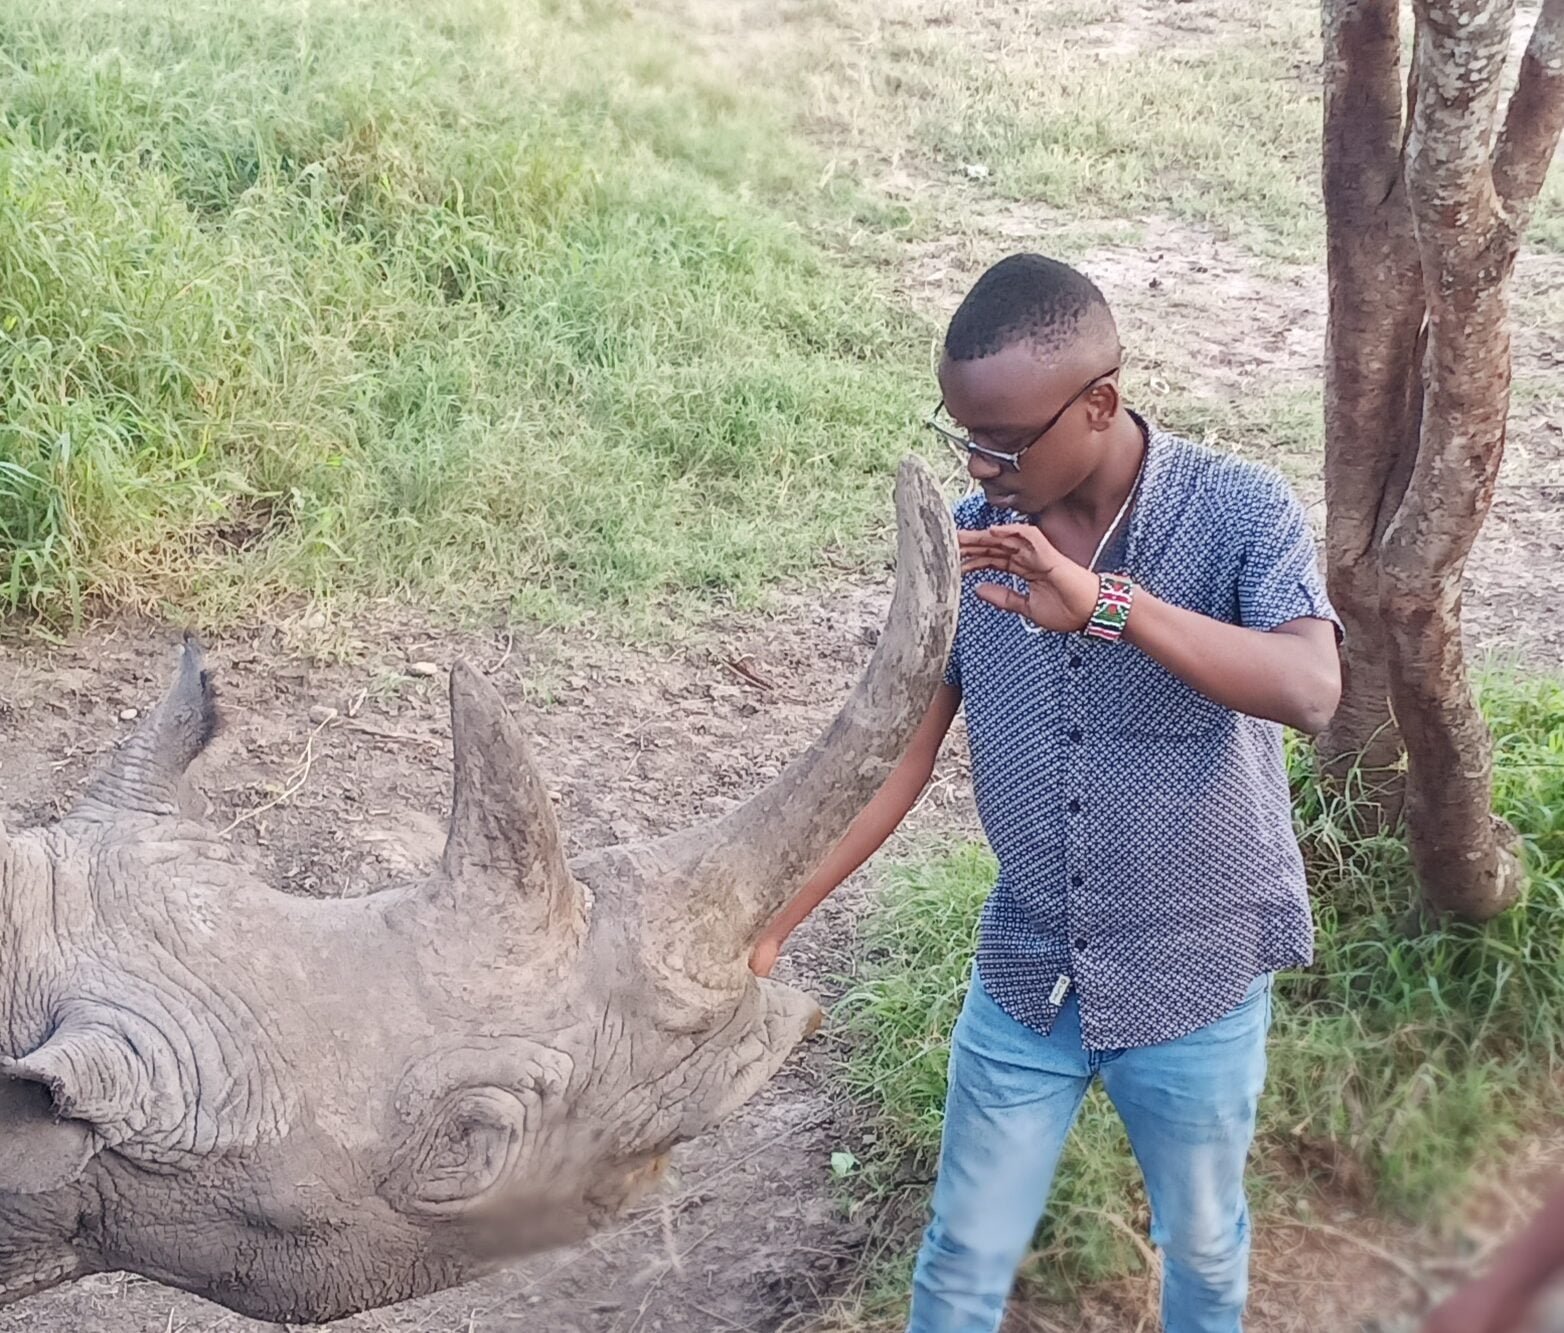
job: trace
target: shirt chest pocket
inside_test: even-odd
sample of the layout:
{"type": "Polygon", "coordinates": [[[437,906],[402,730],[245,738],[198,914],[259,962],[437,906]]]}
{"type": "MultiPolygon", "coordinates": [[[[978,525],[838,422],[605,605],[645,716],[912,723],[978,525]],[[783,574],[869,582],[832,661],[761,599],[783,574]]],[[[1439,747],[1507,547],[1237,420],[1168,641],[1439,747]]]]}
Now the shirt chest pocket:
{"type": "Polygon", "coordinates": [[[1151,657],[1126,643],[1105,647],[1102,675],[1103,685],[1114,695],[1106,714],[1117,721],[1119,731],[1126,736],[1174,739],[1205,736],[1230,723],[1234,716],[1230,710],[1201,694],[1151,657]]]}

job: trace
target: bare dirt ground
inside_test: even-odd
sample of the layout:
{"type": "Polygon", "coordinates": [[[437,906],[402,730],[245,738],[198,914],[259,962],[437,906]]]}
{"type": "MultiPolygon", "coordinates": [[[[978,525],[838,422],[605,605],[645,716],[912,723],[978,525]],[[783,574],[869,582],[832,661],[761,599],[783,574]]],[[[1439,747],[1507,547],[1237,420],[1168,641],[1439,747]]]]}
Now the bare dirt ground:
{"type": "MultiPolygon", "coordinates": [[[[443,679],[411,676],[410,663],[468,658],[484,667],[526,718],[575,847],[669,831],[751,793],[819,732],[866,659],[889,593],[883,570],[856,581],[785,595],[776,615],[716,622],[687,644],[646,650],[580,634],[457,636],[404,614],[294,632],[272,626],[212,643],[230,724],[201,770],[212,813],[280,889],[316,895],[363,893],[431,864],[440,844],[449,762],[443,679]],[[330,639],[330,661],[309,651],[330,639]]],[[[829,1170],[830,1153],[851,1139],[853,1116],[831,1089],[829,1031],[731,1124],[678,1154],[680,1177],[664,1197],[593,1243],[534,1261],[471,1287],[345,1322],[351,1333],[626,1333],[864,1328],[833,1302],[862,1259],[873,1218],[848,1219],[829,1170]]],[[[1243,402],[1318,389],[1325,288],[1318,267],[1255,262],[1218,237],[1170,219],[1142,218],[1134,243],[1098,245],[1081,259],[1118,309],[1146,407],[1243,402]]],[[[1468,572],[1467,613],[1475,648],[1514,654],[1541,671],[1564,665],[1564,260],[1529,255],[1518,277],[1518,394],[1511,447],[1495,511],[1468,572]],[[1520,624],[1505,593],[1521,577],[1541,604],[1520,624]]],[[[1539,1184],[1564,1167],[1564,1137],[1543,1135],[1475,1200],[1464,1244],[1431,1240],[1431,1231],[1360,1217],[1345,1202],[1321,1199],[1310,1227],[1263,1229],[1257,1240],[1250,1328],[1256,1333],[1397,1330],[1426,1295],[1526,1214],[1539,1184]]],[[[121,623],[95,627],[62,646],[0,641],[0,815],[18,824],[49,818],[130,725],[120,714],[148,706],[161,688],[175,635],[167,626],[121,623]]],[[[952,227],[903,247],[893,278],[907,300],[947,313],[985,264],[1014,249],[1049,249],[1060,218],[989,196],[977,182],[894,144],[894,130],[871,114],[851,115],[808,86],[800,91],[803,121],[875,188],[894,198],[941,201],[952,227]]],[[[990,0],[956,8],[936,0],[884,0],[877,20],[841,26],[841,7],[756,0],[657,0],[652,6],[742,78],[782,83],[809,42],[830,44],[861,68],[899,23],[942,22],[954,40],[999,43],[1026,7],[990,0]]],[[[158,1285],[109,1274],[0,1312],[0,1333],[74,1329],[87,1333],[236,1333],[261,1327],[158,1285]]],[[[781,968],[826,999],[853,965],[857,920],[871,883],[861,876],[805,926],[781,968]]],[[[1204,42],[1235,20],[1229,0],[1197,0],[1176,7],[1118,4],[1099,29],[1101,55],[1128,55],[1153,41],[1204,42]]],[[[1045,1333],[1155,1329],[1150,1276],[1091,1293],[1081,1314],[1031,1304],[1006,1326],[1045,1333]]],[[[957,737],[909,834],[972,829],[963,746],[957,737]]],[[[1278,457],[1311,501],[1319,491],[1308,457],[1278,457]]],[[[1275,450],[1258,434],[1228,440],[1235,448],[1275,450]]]]}

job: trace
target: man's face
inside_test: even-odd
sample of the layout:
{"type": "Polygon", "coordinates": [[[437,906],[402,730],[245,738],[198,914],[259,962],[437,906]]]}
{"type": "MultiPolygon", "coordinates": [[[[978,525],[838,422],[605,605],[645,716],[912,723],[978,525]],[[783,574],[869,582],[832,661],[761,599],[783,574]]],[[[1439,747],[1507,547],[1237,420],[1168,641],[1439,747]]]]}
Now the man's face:
{"type": "Polygon", "coordinates": [[[1118,410],[1118,390],[1110,374],[1117,369],[1111,353],[1081,345],[1047,357],[1023,340],[983,358],[961,361],[944,358],[937,372],[946,414],[972,442],[987,449],[1020,456],[1016,466],[974,452],[968,455],[968,470],[994,506],[1035,515],[1076,491],[1100,463],[1104,430],[1118,410]]]}

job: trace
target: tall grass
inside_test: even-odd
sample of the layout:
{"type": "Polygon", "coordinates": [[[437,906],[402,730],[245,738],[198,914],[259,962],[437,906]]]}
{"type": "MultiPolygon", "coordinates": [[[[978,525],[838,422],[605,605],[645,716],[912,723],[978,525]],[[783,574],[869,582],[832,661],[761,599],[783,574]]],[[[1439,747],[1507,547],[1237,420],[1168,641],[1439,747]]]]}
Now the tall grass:
{"type": "MultiPolygon", "coordinates": [[[[1262,1212],[1306,1209],[1313,1186],[1416,1219],[1438,1219],[1478,1166],[1493,1159],[1553,1095],[1564,1056],[1564,684],[1493,679],[1483,697],[1497,737],[1497,807],[1525,834],[1530,878],[1522,903],[1485,929],[1457,926],[1409,934],[1413,889],[1404,843],[1359,829],[1351,800],[1326,794],[1303,745],[1290,750],[1300,835],[1312,869],[1317,936],[1314,966],[1278,976],[1268,1084],[1260,1115],[1252,1191],[1262,1212]]],[[[843,1072],[847,1087],[872,1111],[874,1143],[863,1152],[862,1187],[883,1194],[910,1176],[923,1194],[938,1148],[949,1034],[965,990],[979,908],[994,878],[988,850],[967,845],[892,871],[870,927],[871,963],[843,1002],[843,1019],[855,1042],[843,1072]]],[[[1123,1228],[1146,1220],[1139,1179],[1117,1116],[1095,1091],[1070,1142],[1031,1272],[1053,1285],[1098,1279],[1137,1269],[1141,1255],[1123,1228]]]]}
{"type": "Polygon", "coordinates": [[[819,217],[894,222],[847,189],[817,189],[818,169],[758,107],[702,77],[670,42],[608,4],[481,0],[209,0],[197,6],[0,0],[0,607],[69,616],[92,597],[145,606],[169,599],[209,620],[241,614],[285,596],[416,595],[438,607],[510,605],[528,614],[567,615],[584,606],[645,607],[685,590],[740,597],[863,535],[924,392],[918,331],[789,221],[795,200],[819,217]]]}

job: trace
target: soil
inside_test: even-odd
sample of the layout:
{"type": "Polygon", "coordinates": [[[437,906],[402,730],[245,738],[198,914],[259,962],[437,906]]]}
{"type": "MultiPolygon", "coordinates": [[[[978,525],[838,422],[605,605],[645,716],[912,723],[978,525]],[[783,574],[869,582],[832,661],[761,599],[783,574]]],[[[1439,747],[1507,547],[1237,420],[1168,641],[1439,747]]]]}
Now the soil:
{"type": "MultiPolygon", "coordinates": [[[[277,888],[308,895],[362,894],[433,863],[441,843],[450,762],[442,670],[461,656],[483,667],[523,714],[575,848],[665,833],[744,798],[817,735],[867,659],[889,596],[888,576],[878,569],[856,580],[784,593],[774,614],[714,622],[688,641],[647,649],[580,632],[459,634],[400,611],[337,626],[301,620],[229,635],[210,644],[229,723],[199,769],[211,813],[277,888]]],[[[678,1180],[614,1231],[471,1286],[343,1322],[353,1333],[623,1333],[865,1329],[837,1300],[887,1228],[904,1240],[919,1218],[850,1218],[829,1168],[831,1153],[854,1139],[854,1111],[832,1089],[833,1038],[828,1027],[741,1115],[677,1154],[678,1180]]],[[[1319,383],[1324,314],[1323,275],[1311,266],[1258,265],[1210,233],[1151,217],[1135,246],[1103,246],[1082,261],[1113,301],[1153,389],[1159,364],[1175,366],[1194,393],[1225,398],[1319,383]]],[[[1357,1215],[1347,1201],[1320,1199],[1307,1226],[1264,1228],[1257,1235],[1249,1328],[1256,1333],[1403,1330],[1411,1313],[1528,1213],[1540,1184],[1564,1167],[1564,1134],[1542,1135],[1487,1186],[1458,1242],[1435,1243],[1430,1231],[1357,1215]]],[[[1517,372],[1540,388],[1517,406],[1500,495],[1467,574],[1466,614],[1474,649],[1519,655],[1533,671],[1564,665],[1564,432],[1564,321],[1544,318],[1564,291],[1564,259],[1529,255],[1518,273],[1517,372]],[[1532,608],[1521,622],[1506,595],[1524,577],[1532,608]]],[[[0,814],[15,826],[51,818],[162,689],[177,635],[166,625],[119,620],[55,646],[24,638],[0,644],[0,814]]],[[[908,246],[896,279],[907,299],[948,309],[995,253],[1046,246],[1048,221],[898,155],[863,155],[888,195],[942,192],[960,201],[961,232],[908,246]]],[[[0,1332],[232,1333],[264,1327],[145,1280],[105,1274],[0,1311],[0,1332]]],[[[797,6],[665,0],[656,5],[741,74],[774,59],[781,25],[810,17],[797,6]]],[[[829,1001],[855,966],[857,924],[872,881],[857,876],[798,933],[778,972],[829,1001]]],[[[1089,1333],[1156,1328],[1152,1277],[1092,1291],[1080,1314],[1026,1301],[1006,1329],[1089,1333]]],[[[974,830],[961,737],[949,743],[936,783],[898,838],[974,830]]],[[[1167,32],[1159,6],[1120,4],[1109,35],[1115,53],[1167,32]]],[[[1179,9],[1178,40],[1202,41],[1229,7],[1206,0],[1179,9]]],[[[1012,5],[946,7],[949,23],[995,29],[1012,5]]]]}

